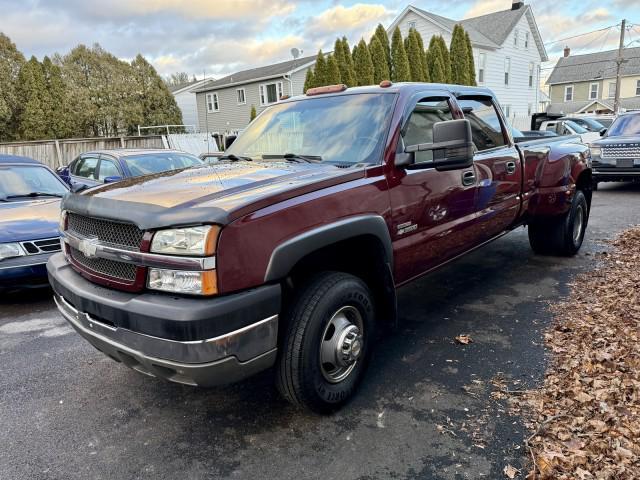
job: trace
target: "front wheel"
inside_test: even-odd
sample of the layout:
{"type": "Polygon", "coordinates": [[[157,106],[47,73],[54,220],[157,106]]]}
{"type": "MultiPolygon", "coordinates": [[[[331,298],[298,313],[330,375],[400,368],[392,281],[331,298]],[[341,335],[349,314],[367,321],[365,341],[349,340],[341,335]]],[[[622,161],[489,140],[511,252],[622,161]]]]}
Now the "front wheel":
{"type": "Polygon", "coordinates": [[[355,276],[336,272],[326,272],[313,279],[295,298],[287,320],[287,330],[279,356],[276,384],[281,394],[292,403],[318,413],[327,413],[336,410],[349,400],[363,376],[368,362],[375,325],[375,312],[371,294],[365,283],[355,276]]]}
{"type": "Polygon", "coordinates": [[[589,210],[586,198],[581,190],[577,190],[572,201],[569,211],[563,216],[559,218],[546,218],[533,220],[529,225],[528,232],[531,248],[538,254],[569,256],[576,255],[583,243],[589,216],[589,210]]]}

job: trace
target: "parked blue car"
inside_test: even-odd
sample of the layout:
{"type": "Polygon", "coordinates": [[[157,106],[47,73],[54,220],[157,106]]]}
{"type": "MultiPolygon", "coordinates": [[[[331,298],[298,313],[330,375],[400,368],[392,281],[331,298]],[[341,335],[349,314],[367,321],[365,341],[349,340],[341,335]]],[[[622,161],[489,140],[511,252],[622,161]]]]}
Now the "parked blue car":
{"type": "Polygon", "coordinates": [[[19,288],[45,286],[47,282],[46,262],[52,254],[61,250],[59,235],[60,201],[69,190],[66,184],[49,168],[35,160],[25,157],[0,155],[0,290],[19,288]]]}
{"type": "Polygon", "coordinates": [[[106,183],[119,181],[125,178],[140,176],[181,169],[203,164],[204,162],[195,156],[184,152],[173,150],[125,149],[113,149],[88,152],[81,155],[72,161],[68,166],[57,169],[58,175],[75,191],[96,186],[106,183]]]}

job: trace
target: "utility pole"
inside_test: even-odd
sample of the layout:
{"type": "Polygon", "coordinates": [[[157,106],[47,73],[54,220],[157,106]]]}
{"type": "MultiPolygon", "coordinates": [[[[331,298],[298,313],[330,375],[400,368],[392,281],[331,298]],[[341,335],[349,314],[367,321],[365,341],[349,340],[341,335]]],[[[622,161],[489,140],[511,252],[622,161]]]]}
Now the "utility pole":
{"type": "Polygon", "coordinates": [[[621,25],[621,31],[619,49],[618,53],[618,57],[616,60],[617,66],[616,81],[616,85],[614,107],[614,114],[619,114],[620,108],[621,75],[622,66],[625,61],[623,57],[624,51],[624,45],[626,29],[626,21],[627,20],[623,19],[621,25]]]}

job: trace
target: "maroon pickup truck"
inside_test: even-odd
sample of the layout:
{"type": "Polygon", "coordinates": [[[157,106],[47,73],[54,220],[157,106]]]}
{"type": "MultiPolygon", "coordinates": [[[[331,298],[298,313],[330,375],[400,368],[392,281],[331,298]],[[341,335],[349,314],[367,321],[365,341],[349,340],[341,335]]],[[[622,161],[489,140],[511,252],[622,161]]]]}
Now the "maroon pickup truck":
{"type": "Polygon", "coordinates": [[[590,209],[592,179],[589,149],[572,138],[544,139],[515,144],[493,93],[483,88],[427,84],[385,84],[378,87],[347,88],[342,85],[311,90],[304,96],[286,99],[268,108],[244,131],[216,165],[166,172],[105,185],[63,199],[61,222],[64,252],[51,257],[47,267],[59,310],[86,340],[111,358],[145,374],[188,385],[211,386],[236,381],[274,366],[276,386],[289,401],[317,412],[333,411],[349,399],[362,377],[375,343],[375,330],[396,323],[397,288],[522,225],[528,225],[530,244],[540,254],[574,255],[582,245],[590,209]]]}

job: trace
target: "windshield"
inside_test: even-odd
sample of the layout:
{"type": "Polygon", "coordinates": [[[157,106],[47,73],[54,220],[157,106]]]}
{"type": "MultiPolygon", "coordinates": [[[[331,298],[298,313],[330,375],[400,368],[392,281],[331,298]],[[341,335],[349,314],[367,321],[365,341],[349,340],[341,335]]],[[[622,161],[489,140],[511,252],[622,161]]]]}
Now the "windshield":
{"type": "Polygon", "coordinates": [[[172,152],[162,153],[158,153],[127,156],[123,158],[131,173],[134,177],[164,172],[174,170],[186,168],[203,164],[203,161],[195,156],[189,154],[172,152]]]}
{"type": "Polygon", "coordinates": [[[0,199],[5,199],[10,197],[33,196],[62,196],[68,191],[62,182],[50,171],[42,166],[14,165],[0,165],[0,199]]]}
{"type": "Polygon", "coordinates": [[[619,116],[612,124],[608,132],[608,136],[631,136],[640,135],[640,115],[634,115],[627,115],[619,116]]]}
{"type": "Polygon", "coordinates": [[[567,125],[577,134],[583,134],[588,133],[588,130],[583,127],[572,121],[566,121],[566,125],[567,125]]]}
{"type": "Polygon", "coordinates": [[[602,124],[595,120],[590,118],[583,118],[579,119],[580,123],[579,124],[584,127],[591,131],[596,132],[597,132],[601,131],[604,127],[602,124]]]}
{"type": "Polygon", "coordinates": [[[305,156],[312,156],[325,163],[353,164],[360,163],[379,163],[383,141],[395,96],[391,94],[358,94],[313,98],[279,104],[269,108],[253,121],[227,151],[227,155],[261,157],[265,155],[280,156],[289,153],[305,156]]]}

